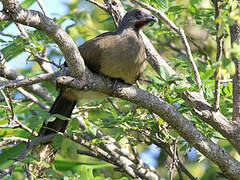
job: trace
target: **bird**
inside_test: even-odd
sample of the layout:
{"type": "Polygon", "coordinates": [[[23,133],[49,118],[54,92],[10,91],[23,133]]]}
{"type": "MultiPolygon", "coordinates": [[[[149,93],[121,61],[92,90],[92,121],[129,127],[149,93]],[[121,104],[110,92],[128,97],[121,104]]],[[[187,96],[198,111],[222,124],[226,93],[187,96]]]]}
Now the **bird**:
{"type": "MultiPolygon", "coordinates": [[[[158,22],[158,19],[149,11],[143,8],[134,8],[127,12],[122,19],[117,29],[113,32],[106,32],[82,44],[78,49],[83,59],[86,66],[94,73],[101,74],[109,77],[118,79],[130,85],[134,84],[144,70],[146,65],[146,55],[144,43],[140,33],[140,29],[151,22],[158,22]]],[[[84,99],[87,97],[97,98],[97,96],[101,96],[101,93],[90,91],[80,91],[69,88],[60,89],[60,92],[52,106],[49,112],[51,114],[58,114],[70,118],[73,110],[76,104],[79,99],[84,99]]],[[[43,136],[58,132],[64,132],[66,128],[68,121],[64,120],[57,116],[54,121],[48,122],[44,122],[39,132],[39,136],[43,136]]],[[[67,66],[66,61],[63,65],[67,66]]]]}

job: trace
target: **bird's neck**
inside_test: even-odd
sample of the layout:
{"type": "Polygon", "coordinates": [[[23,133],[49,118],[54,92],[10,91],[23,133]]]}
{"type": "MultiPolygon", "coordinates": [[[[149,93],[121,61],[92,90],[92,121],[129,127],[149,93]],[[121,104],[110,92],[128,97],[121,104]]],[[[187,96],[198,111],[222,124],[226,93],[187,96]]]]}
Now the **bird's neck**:
{"type": "Polygon", "coordinates": [[[123,27],[119,26],[117,30],[115,32],[118,34],[122,34],[123,35],[127,33],[135,33],[138,37],[140,29],[137,29],[134,27],[129,26],[131,27],[123,27]]]}

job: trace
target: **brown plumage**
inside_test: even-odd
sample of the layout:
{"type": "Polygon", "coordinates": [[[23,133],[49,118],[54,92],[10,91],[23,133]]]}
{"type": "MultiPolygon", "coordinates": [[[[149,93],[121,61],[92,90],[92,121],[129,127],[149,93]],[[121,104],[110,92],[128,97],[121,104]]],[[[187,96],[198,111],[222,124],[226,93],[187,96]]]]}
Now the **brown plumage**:
{"type": "MultiPolygon", "coordinates": [[[[141,8],[136,8],[126,13],[121,22],[118,28],[115,32],[107,32],[100,35],[93,39],[86,42],[78,48],[83,58],[86,65],[91,71],[95,73],[99,73],[113,78],[117,78],[122,80],[126,83],[130,84],[134,84],[138,77],[143,71],[145,67],[145,62],[146,58],[145,49],[142,38],[139,34],[141,27],[147,24],[152,21],[158,21],[149,11],[141,8]]],[[[93,92],[78,91],[71,89],[66,90],[62,90],[53,105],[50,111],[51,114],[60,114],[70,118],[73,109],[78,99],[93,98],[101,93],[93,92]]],[[[67,121],[61,120],[57,118],[53,122],[45,123],[44,124],[40,131],[40,135],[45,135],[58,131],[62,132],[66,129],[67,121]],[[47,128],[42,128],[47,125],[47,128]]]]}

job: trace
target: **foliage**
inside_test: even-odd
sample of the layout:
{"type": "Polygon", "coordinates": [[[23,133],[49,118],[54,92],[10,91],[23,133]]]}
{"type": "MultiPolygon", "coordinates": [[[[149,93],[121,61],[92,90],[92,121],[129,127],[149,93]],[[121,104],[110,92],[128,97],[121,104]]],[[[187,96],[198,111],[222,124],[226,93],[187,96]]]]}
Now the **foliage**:
{"type": "MultiPolygon", "coordinates": [[[[231,48],[229,28],[239,17],[240,13],[235,1],[221,0],[220,15],[215,21],[213,2],[208,0],[191,0],[187,1],[171,0],[143,0],[153,7],[164,12],[178,26],[184,28],[185,32],[190,43],[194,60],[197,65],[203,84],[204,96],[211,105],[214,101],[214,91],[215,85],[214,73],[217,68],[222,68],[222,79],[227,80],[233,77],[235,68],[230,56],[232,52],[239,58],[239,45],[235,44],[231,48]],[[222,62],[216,62],[216,36],[224,33],[225,51],[222,62]],[[216,23],[220,23],[220,31],[216,31],[216,23]],[[228,10],[233,7],[231,12],[228,10]]],[[[87,132],[96,136],[96,129],[101,128],[107,134],[115,138],[120,144],[129,148],[130,141],[141,155],[152,141],[142,133],[148,131],[153,139],[160,135],[162,141],[170,145],[178,138],[177,149],[183,163],[192,174],[200,179],[214,179],[214,175],[220,171],[215,165],[205,158],[199,161],[200,155],[196,153],[190,153],[191,149],[194,150],[184,139],[180,138],[178,133],[170,127],[159,117],[145,109],[119,99],[112,100],[118,105],[120,113],[115,110],[106,98],[104,101],[79,102],[79,106],[86,106],[91,108],[81,108],[77,114],[81,113],[83,120],[87,126],[87,132]]],[[[236,152],[220,134],[207,124],[201,121],[194,111],[185,102],[179,94],[187,90],[192,91],[199,91],[194,82],[194,76],[190,64],[182,50],[181,38],[166,25],[162,21],[144,29],[145,34],[150,38],[158,51],[178,73],[179,76],[171,76],[166,68],[161,67],[159,75],[153,72],[152,68],[149,66],[143,76],[148,82],[141,82],[140,86],[150,92],[157,95],[172,105],[182,114],[190,119],[194,125],[210,138],[215,138],[218,144],[220,144],[237,157],[236,152]],[[188,83],[186,87],[183,82],[188,83]],[[170,46],[175,43],[175,47],[170,46]]],[[[78,155],[76,150],[85,148],[59,135],[54,140],[54,145],[59,151],[54,164],[52,168],[46,173],[51,178],[90,180],[117,179],[124,180],[131,178],[124,173],[115,171],[113,166],[100,160],[86,156],[78,155]]],[[[14,62],[22,64],[32,62],[31,66],[17,69],[17,71],[27,77],[43,73],[43,71],[32,55],[35,52],[40,52],[48,48],[48,58],[56,64],[61,64],[63,58],[60,51],[46,34],[34,29],[28,29],[29,38],[21,36],[15,34],[16,29],[11,27],[14,23],[0,22],[1,32],[10,33],[6,36],[0,36],[1,51],[8,63],[14,62]],[[21,62],[17,62],[19,56],[23,57],[21,62]]],[[[115,27],[110,15],[102,10],[84,1],[73,0],[63,6],[68,7],[68,12],[55,20],[60,25],[67,31],[78,45],[106,31],[113,31],[115,27]]],[[[38,131],[45,120],[51,118],[48,113],[36,104],[26,99],[17,89],[7,89],[3,91],[11,98],[15,116],[25,125],[30,128],[38,131]]],[[[0,168],[6,168],[12,163],[12,159],[18,155],[24,147],[23,143],[12,143],[1,147],[0,152],[0,168]]],[[[221,83],[220,111],[230,120],[232,115],[232,82],[221,83]]],[[[156,169],[168,180],[168,171],[171,161],[167,158],[168,154],[161,150],[160,155],[155,159],[157,162],[156,169]]],[[[13,137],[34,138],[22,129],[11,129],[5,128],[0,130],[0,138],[7,137],[13,137]]],[[[3,107],[7,106],[1,96],[0,109],[0,125],[8,124],[10,113],[3,107]]],[[[21,163],[18,167],[11,176],[4,179],[25,179],[24,171],[21,163]]],[[[78,119],[73,118],[66,132],[73,133],[82,132],[78,124],[78,119]]],[[[57,92],[51,82],[43,82],[39,84],[44,87],[55,97],[57,92]]],[[[24,8],[29,8],[35,1],[26,0],[21,3],[24,8]]],[[[37,98],[49,106],[53,103],[39,97],[37,98]]],[[[101,142],[101,139],[91,139],[92,144],[101,142]]],[[[126,1],[125,8],[130,10],[131,4],[126,1]]],[[[33,161],[34,157],[28,157],[29,159],[33,161]]],[[[173,178],[178,179],[177,175],[173,178]]]]}

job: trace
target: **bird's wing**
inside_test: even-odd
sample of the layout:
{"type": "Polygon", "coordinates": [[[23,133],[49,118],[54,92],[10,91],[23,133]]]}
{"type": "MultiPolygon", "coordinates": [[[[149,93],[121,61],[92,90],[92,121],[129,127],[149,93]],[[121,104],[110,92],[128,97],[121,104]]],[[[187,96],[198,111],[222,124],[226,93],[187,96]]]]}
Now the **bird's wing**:
{"type": "Polygon", "coordinates": [[[96,73],[100,73],[99,71],[101,67],[101,63],[99,60],[101,59],[102,55],[103,52],[104,54],[104,49],[108,47],[110,42],[114,41],[114,40],[116,33],[114,32],[107,32],[97,36],[97,37],[86,42],[78,48],[83,58],[86,65],[91,71],[96,73]]]}

